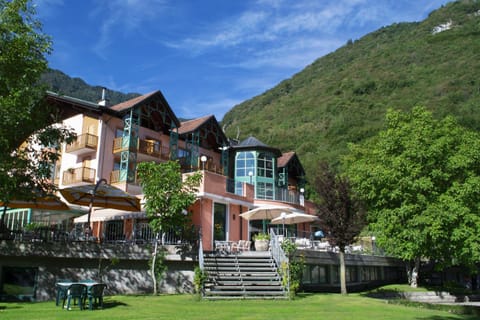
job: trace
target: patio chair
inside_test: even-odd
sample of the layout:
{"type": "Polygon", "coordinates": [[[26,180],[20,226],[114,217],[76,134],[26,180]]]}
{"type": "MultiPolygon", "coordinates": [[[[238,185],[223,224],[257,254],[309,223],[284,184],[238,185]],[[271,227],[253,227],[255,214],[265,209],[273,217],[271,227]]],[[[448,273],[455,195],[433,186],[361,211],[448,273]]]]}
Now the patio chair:
{"type": "Polygon", "coordinates": [[[229,249],[225,241],[221,241],[215,240],[215,250],[221,252],[228,252],[229,250],[229,249]]]}
{"type": "MultiPolygon", "coordinates": [[[[66,308],[67,310],[71,310],[71,303],[73,298],[73,305],[75,305],[77,301],[81,311],[82,310],[83,310],[84,305],[86,297],[87,297],[87,286],[83,284],[75,283],[69,286],[67,290],[66,300],[67,300],[66,308]]],[[[63,305],[65,305],[65,298],[63,301],[63,305]]]]}
{"type": "Polygon", "coordinates": [[[244,241],[246,240],[240,240],[237,242],[233,242],[231,248],[231,250],[235,252],[235,251],[237,252],[242,250],[241,247],[242,249],[244,245],[244,241]]]}
{"type": "Polygon", "coordinates": [[[87,296],[89,303],[89,310],[93,310],[94,305],[95,305],[100,308],[103,308],[103,298],[104,290],[107,286],[104,284],[96,284],[90,287],[89,287],[87,292],[87,296]]]}
{"type": "Polygon", "coordinates": [[[243,247],[240,249],[243,251],[250,251],[251,243],[251,241],[247,240],[245,240],[243,244],[243,247]]]}
{"type": "Polygon", "coordinates": [[[60,301],[60,300],[65,301],[67,295],[68,287],[58,285],[58,283],[66,282],[65,283],[71,282],[71,280],[69,279],[60,279],[58,280],[57,281],[57,285],[56,283],[55,287],[57,291],[56,296],[56,306],[58,306],[60,301]]]}

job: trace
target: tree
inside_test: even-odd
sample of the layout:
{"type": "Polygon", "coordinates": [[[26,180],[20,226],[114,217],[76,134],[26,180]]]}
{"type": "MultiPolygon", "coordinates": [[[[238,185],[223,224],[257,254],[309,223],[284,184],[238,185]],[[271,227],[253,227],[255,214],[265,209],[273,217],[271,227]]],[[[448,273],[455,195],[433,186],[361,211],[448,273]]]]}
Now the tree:
{"type": "MultiPolygon", "coordinates": [[[[137,169],[146,202],[145,203],[145,208],[149,223],[153,230],[157,235],[163,232],[178,229],[179,226],[186,226],[189,221],[189,217],[185,213],[188,208],[195,202],[197,189],[203,176],[198,172],[183,176],[180,169],[180,165],[176,160],[163,163],[145,162],[139,164],[137,169]]],[[[156,241],[151,264],[151,272],[154,283],[154,294],[157,294],[157,269],[158,241],[156,241]]]]}
{"type": "Polygon", "coordinates": [[[365,225],[365,212],[361,202],[355,198],[347,178],[343,176],[336,174],[332,168],[325,162],[321,162],[319,168],[319,174],[315,179],[314,188],[320,198],[315,203],[320,219],[320,223],[328,234],[329,240],[332,244],[339,247],[341,294],[347,294],[346,281],[345,256],[345,247],[353,243],[365,225]]]}
{"type": "Polygon", "coordinates": [[[55,110],[45,102],[45,88],[39,85],[40,75],[47,69],[47,62],[45,57],[50,51],[51,42],[49,37],[41,33],[41,24],[34,18],[35,10],[28,0],[0,0],[0,138],[0,200],[6,204],[13,198],[30,199],[33,195],[37,196],[54,192],[55,187],[52,181],[52,166],[58,158],[58,152],[62,142],[71,142],[76,137],[71,131],[59,125],[50,125],[56,122],[55,110]]]}
{"type": "Polygon", "coordinates": [[[375,233],[377,242],[387,253],[413,263],[407,266],[410,284],[416,286],[421,258],[433,260],[439,268],[460,264],[471,267],[480,261],[480,248],[478,244],[478,235],[480,231],[480,219],[478,201],[480,194],[480,141],[478,133],[466,130],[457,124],[453,117],[447,117],[441,120],[435,120],[430,112],[421,107],[414,107],[411,112],[387,111],[385,128],[376,136],[363,144],[350,146],[351,153],[345,160],[346,170],[356,191],[366,203],[368,211],[369,228],[375,233]]]}

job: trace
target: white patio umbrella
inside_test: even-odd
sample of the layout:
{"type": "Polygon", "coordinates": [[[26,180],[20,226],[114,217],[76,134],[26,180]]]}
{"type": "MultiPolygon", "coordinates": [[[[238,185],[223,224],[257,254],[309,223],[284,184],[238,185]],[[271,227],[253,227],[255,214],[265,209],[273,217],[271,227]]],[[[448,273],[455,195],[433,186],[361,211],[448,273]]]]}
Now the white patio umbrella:
{"type": "Polygon", "coordinates": [[[315,222],[319,220],[320,219],[316,216],[299,212],[296,211],[286,215],[277,217],[271,220],[270,224],[298,224],[308,222],[315,222]]]}
{"type": "MultiPolygon", "coordinates": [[[[118,210],[116,209],[96,209],[93,214],[91,218],[91,222],[105,221],[118,220],[122,220],[134,218],[146,218],[146,213],[141,211],[135,212],[118,210]]],[[[74,218],[74,223],[88,223],[88,214],[87,214],[74,218]]]]}
{"type": "Polygon", "coordinates": [[[290,207],[278,206],[262,206],[250,210],[239,215],[241,217],[247,220],[270,220],[281,216],[282,212],[289,214],[294,212],[294,209],[290,207]]]}
{"type": "Polygon", "coordinates": [[[127,211],[141,211],[141,207],[140,200],[136,197],[127,193],[122,190],[107,184],[105,179],[101,179],[95,184],[82,185],[61,189],[60,192],[65,199],[70,203],[80,205],[89,206],[87,224],[90,225],[90,218],[93,207],[98,207],[115,209],[127,211]]]}

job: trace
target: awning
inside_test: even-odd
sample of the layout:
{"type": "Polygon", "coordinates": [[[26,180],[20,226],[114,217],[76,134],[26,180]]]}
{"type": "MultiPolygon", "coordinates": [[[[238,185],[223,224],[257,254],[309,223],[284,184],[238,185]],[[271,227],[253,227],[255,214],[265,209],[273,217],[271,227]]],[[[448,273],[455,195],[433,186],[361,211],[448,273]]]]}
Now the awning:
{"type": "MultiPolygon", "coordinates": [[[[146,212],[135,212],[125,211],[113,209],[99,209],[94,211],[91,215],[90,221],[93,222],[104,221],[121,220],[135,218],[146,218],[146,212]]],[[[88,214],[85,214],[74,219],[74,223],[88,223],[88,214]]]]}

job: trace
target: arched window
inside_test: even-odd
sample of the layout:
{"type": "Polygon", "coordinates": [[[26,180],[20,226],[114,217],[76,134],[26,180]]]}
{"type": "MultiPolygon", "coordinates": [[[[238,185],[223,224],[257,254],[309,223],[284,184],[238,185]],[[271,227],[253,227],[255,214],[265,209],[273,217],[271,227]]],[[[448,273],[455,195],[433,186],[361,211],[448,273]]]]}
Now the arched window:
{"type": "Polygon", "coordinates": [[[253,152],[247,151],[249,152],[240,152],[237,154],[236,163],[236,172],[235,176],[238,177],[248,177],[251,171],[253,175],[254,174],[255,166],[255,157],[253,152]]]}

